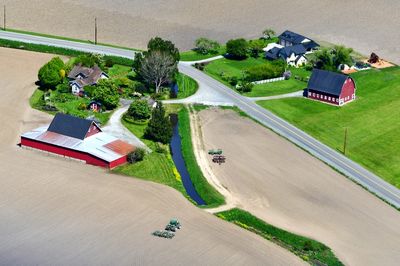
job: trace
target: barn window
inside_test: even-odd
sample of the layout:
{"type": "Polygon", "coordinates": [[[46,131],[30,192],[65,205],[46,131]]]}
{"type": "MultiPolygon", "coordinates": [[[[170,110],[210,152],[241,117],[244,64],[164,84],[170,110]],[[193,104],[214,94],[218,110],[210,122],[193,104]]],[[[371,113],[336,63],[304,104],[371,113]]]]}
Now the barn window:
{"type": "Polygon", "coordinates": [[[331,101],[331,97],[328,97],[328,100],[331,101]]]}
{"type": "Polygon", "coordinates": [[[327,98],[327,96],[324,96],[325,101],[327,98]]]}

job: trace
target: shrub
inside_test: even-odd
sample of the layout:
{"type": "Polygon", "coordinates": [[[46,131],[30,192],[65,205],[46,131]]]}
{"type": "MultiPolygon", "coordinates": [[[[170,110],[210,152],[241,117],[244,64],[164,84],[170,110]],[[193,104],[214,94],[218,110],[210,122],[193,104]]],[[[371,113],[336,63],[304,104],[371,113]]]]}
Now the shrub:
{"type": "Polygon", "coordinates": [[[157,142],[155,146],[155,151],[158,153],[167,154],[167,149],[168,149],[164,144],[157,142]]]}
{"type": "MultiPolygon", "coordinates": [[[[63,79],[62,75],[62,71],[65,67],[64,62],[58,57],[54,57],[54,58],[50,60],[50,61],[40,68],[39,72],[38,73],[38,78],[41,86],[46,89],[51,89],[56,87],[57,85],[61,83],[63,79]]],[[[64,74],[65,76],[65,71],[64,74]]]]}
{"type": "Polygon", "coordinates": [[[214,54],[218,53],[219,47],[220,49],[220,45],[218,42],[205,38],[200,38],[195,41],[195,51],[197,51],[199,53],[204,55],[209,54],[214,54]]]}
{"type": "Polygon", "coordinates": [[[235,76],[231,76],[233,77],[229,77],[228,80],[229,84],[233,86],[236,86],[238,83],[238,78],[235,76]]]}
{"type": "Polygon", "coordinates": [[[243,93],[250,92],[251,92],[253,87],[254,87],[254,84],[250,83],[252,82],[245,81],[243,81],[238,84],[237,89],[238,91],[243,93]]]}
{"type": "Polygon", "coordinates": [[[93,97],[94,91],[96,90],[96,86],[92,86],[88,85],[90,86],[85,86],[84,89],[85,92],[88,97],[93,97]]]}
{"type": "Polygon", "coordinates": [[[283,76],[285,80],[289,80],[290,79],[292,74],[290,70],[286,71],[283,73],[283,76]]]}
{"type": "Polygon", "coordinates": [[[247,56],[247,52],[248,44],[246,40],[242,38],[240,39],[229,40],[226,45],[226,50],[229,55],[232,59],[245,59],[247,56]]]}
{"type": "Polygon", "coordinates": [[[83,111],[87,109],[87,107],[85,103],[80,103],[78,107],[78,111],[79,110],[83,111]]]}
{"type": "Polygon", "coordinates": [[[129,153],[127,157],[128,162],[132,164],[133,163],[140,161],[142,161],[144,158],[146,153],[145,150],[141,148],[138,148],[134,151],[129,153]]]}
{"type": "Polygon", "coordinates": [[[140,121],[149,119],[151,115],[151,111],[148,105],[147,101],[143,100],[137,100],[132,102],[127,112],[127,115],[135,120],[139,120],[140,121]]]}
{"type": "Polygon", "coordinates": [[[68,80],[64,79],[61,83],[56,86],[56,91],[60,93],[69,93],[71,92],[71,88],[69,84],[68,80]]]}
{"type": "Polygon", "coordinates": [[[285,68],[283,61],[278,61],[261,65],[254,66],[249,68],[245,71],[245,80],[250,82],[255,81],[267,79],[274,78],[281,76],[284,72],[285,68]]]}
{"type": "Polygon", "coordinates": [[[94,65],[103,66],[104,66],[104,61],[102,56],[98,54],[85,54],[77,57],[75,61],[75,64],[81,64],[86,67],[93,67],[94,65]]]}

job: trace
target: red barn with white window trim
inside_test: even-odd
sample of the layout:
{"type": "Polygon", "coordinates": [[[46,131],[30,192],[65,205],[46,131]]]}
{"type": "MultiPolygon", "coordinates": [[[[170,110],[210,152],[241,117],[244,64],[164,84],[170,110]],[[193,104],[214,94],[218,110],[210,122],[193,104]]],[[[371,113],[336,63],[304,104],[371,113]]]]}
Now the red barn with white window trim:
{"type": "Polygon", "coordinates": [[[41,127],[21,135],[21,146],[39,150],[86,162],[88,164],[109,168],[113,168],[127,162],[127,156],[130,152],[135,150],[135,147],[127,143],[101,131],[100,127],[93,121],[79,118],[64,114],[58,112],[49,126],[41,127]]]}
{"type": "Polygon", "coordinates": [[[314,69],[312,73],[311,77],[308,83],[307,92],[307,97],[312,99],[331,104],[340,106],[352,101],[356,98],[356,85],[353,79],[346,75],[342,74],[318,69],[314,69]]]}

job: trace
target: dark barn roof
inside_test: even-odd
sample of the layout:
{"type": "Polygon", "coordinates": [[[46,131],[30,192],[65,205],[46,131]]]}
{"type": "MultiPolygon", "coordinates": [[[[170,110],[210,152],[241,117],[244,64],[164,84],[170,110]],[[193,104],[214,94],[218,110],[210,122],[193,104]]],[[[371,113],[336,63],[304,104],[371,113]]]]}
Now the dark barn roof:
{"type": "Polygon", "coordinates": [[[288,30],[287,30],[282,33],[282,34],[278,36],[279,39],[283,39],[284,40],[289,41],[295,44],[300,44],[306,37],[302,35],[298,34],[288,30]]]}
{"type": "Polygon", "coordinates": [[[323,92],[335,96],[340,96],[343,86],[346,80],[351,77],[346,75],[333,72],[319,69],[314,69],[312,73],[311,77],[308,83],[308,90],[323,92]]]}
{"type": "Polygon", "coordinates": [[[85,137],[89,129],[93,122],[93,121],[72,116],[61,113],[57,113],[48,128],[48,131],[75,138],[83,140],[85,137]]]}

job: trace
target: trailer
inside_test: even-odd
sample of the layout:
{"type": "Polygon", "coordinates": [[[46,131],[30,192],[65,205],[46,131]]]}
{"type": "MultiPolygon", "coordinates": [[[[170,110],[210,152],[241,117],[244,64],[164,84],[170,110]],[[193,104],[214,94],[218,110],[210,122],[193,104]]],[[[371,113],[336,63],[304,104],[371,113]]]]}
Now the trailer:
{"type": "Polygon", "coordinates": [[[208,151],[208,154],[211,155],[221,155],[223,151],[221,150],[223,149],[212,149],[208,151]]]}

